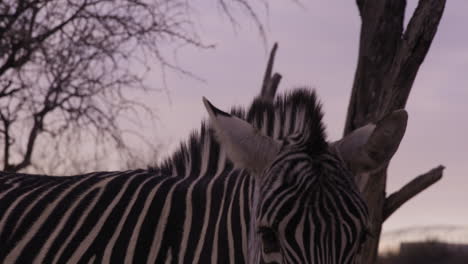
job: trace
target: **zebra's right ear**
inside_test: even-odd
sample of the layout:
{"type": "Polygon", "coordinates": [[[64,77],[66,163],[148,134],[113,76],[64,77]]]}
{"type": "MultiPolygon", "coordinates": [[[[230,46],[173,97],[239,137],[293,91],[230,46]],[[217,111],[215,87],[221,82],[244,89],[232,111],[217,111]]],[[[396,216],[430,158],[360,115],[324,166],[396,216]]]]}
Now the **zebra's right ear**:
{"type": "Polygon", "coordinates": [[[203,97],[204,104],[208,112],[211,125],[215,132],[217,139],[226,151],[228,156],[236,167],[247,169],[255,173],[261,173],[265,168],[276,156],[279,151],[280,143],[271,138],[263,135],[249,123],[237,117],[233,116],[218,109],[211,104],[207,99],[203,97]]]}

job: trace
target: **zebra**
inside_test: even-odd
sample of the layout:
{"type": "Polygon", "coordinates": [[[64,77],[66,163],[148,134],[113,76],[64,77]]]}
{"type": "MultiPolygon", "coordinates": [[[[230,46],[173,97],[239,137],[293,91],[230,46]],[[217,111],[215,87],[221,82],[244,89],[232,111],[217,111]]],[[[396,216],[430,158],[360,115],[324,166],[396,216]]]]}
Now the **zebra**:
{"type": "Polygon", "coordinates": [[[298,88],[270,100],[258,96],[247,110],[236,106],[228,113],[216,108],[207,98],[203,99],[209,118],[174,154],[153,168],[114,172],[97,172],[81,175],[63,177],[0,172],[0,263],[321,263],[355,263],[362,245],[371,229],[367,207],[359,189],[361,177],[386,165],[397,149],[406,128],[407,114],[404,110],[394,112],[379,121],[360,128],[341,140],[333,142],[327,142],[321,105],[312,89],[298,88]]]}

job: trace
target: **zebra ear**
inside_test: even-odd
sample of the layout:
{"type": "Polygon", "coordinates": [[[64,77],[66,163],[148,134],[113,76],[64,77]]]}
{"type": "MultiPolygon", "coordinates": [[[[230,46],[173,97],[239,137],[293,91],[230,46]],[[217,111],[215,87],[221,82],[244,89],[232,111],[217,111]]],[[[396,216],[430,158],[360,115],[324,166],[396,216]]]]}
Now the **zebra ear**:
{"type": "Polygon", "coordinates": [[[386,165],[391,159],[397,150],[406,130],[408,115],[406,111],[402,109],[393,112],[385,117],[375,124],[369,124],[353,131],[350,135],[335,143],[338,150],[341,155],[355,173],[371,172],[379,169],[386,165]]]}
{"type": "Polygon", "coordinates": [[[211,125],[214,130],[219,143],[223,146],[226,151],[228,156],[237,168],[244,168],[256,173],[261,173],[265,168],[275,157],[279,150],[279,143],[272,139],[263,135],[250,124],[243,120],[222,111],[213,106],[207,99],[203,97],[204,104],[208,112],[211,125]]]}

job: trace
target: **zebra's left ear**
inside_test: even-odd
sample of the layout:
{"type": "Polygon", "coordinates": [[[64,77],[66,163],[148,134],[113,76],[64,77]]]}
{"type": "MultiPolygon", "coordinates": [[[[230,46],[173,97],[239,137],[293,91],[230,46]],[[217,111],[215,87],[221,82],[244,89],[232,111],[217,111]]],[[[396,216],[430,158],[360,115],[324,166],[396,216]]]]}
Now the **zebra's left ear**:
{"type": "Polygon", "coordinates": [[[271,138],[263,135],[249,123],[239,118],[224,112],[213,106],[207,99],[203,97],[204,104],[208,112],[211,125],[214,130],[219,143],[223,146],[226,151],[228,156],[236,167],[247,169],[258,174],[262,172],[269,163],[273,161],[279,151],[280,146],[278,142],[271,138]]]}
{"type": "MultiPolygon", "coordinates": [[[[391,159],[397,150],[406,130],[408,115],[406,111],[402,109],[389,114],[375,124],[369,124],[358,129],[339,141],[333,143],[340,154],[350,167],[355,174],[364,173],[369,173],[379,169],[386,165],[391,159]]],[[[366,184],[358,180],[358,185],[366,184]]]]}

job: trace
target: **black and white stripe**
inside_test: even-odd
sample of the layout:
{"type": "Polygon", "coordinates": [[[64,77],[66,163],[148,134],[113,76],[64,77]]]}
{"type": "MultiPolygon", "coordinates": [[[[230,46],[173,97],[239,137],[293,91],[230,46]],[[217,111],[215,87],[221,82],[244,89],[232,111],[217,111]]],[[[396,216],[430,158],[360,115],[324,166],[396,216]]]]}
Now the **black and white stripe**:
{"type": "Polygon", "coordinates": [[[298,89],[292,93],[278,98],[272,103],[256,100],[248,110],[234,109],[231,114],[246,120],[264,134],[281,141],[281,149],[273,162],[256,178],[248,170],[236,167],[227,157],[226,148],[222,147],[207,124],[202,124],[199,133],[195,133],[168,159],[153,169],[116,172],[99,172],[69,177],[0,173],[0,263],[248,263],[353,263],[361,239],[367,228],[367,209],[353,181],[351,173],[343,162],[327,145],[321,119],[322,115],[314,93],[304,89],[298,89]]]}

